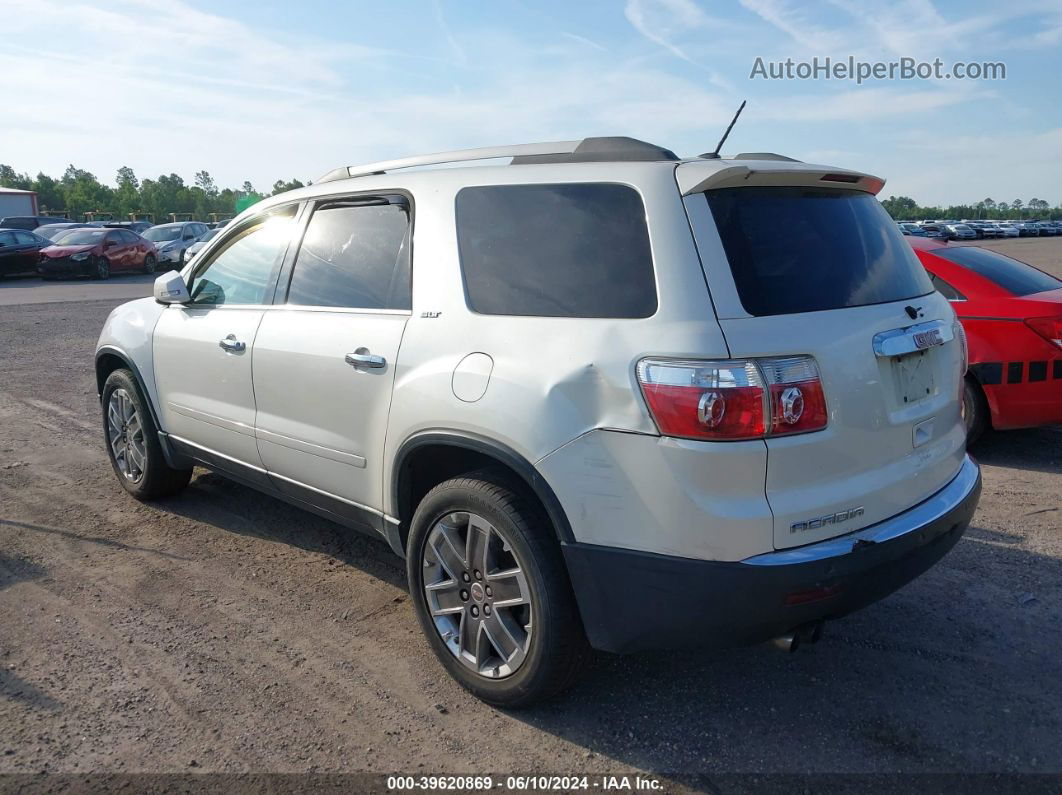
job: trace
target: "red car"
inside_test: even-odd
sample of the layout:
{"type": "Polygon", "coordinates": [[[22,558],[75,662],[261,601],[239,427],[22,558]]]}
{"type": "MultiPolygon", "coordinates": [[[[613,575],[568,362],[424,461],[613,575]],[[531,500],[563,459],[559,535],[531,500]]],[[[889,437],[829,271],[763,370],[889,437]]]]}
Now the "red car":
{"type": "Polygon", "coordinates": [[[1062,423],[1062,280],[1000,253],[976,246],[953,246],[933,240],[912,237],[908,239],[937,289],[951,301],[968,337],[970,363],[964,393],[964,410],[971,442],[987,427],[1001,430],[1062,423]]]}
{"type": "Polygon", "coordinates": [[[84,227],[70,230],[56,239],[54,244],[41,250],[37,272],[47,279],[63,275],[85,275],[95,279],[107,279],[112,272],[133,271],[154,272],[157,265],[157,254],[154,244],[132,231],[125,229],[84,227]]]}

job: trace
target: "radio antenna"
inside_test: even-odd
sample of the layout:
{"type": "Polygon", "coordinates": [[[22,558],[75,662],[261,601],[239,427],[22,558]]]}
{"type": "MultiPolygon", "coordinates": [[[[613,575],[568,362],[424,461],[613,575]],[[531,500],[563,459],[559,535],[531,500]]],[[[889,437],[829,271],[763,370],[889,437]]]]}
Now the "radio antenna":
{"type": "Polygon", "coordinates": [[[731,131],[747,103],[747,100],[743,100],[733,118],[725,131],[716,148],[713,152],[700,155],[699,157],[709,159],[718,159],[720,150],[727,139],[731,131]]]}

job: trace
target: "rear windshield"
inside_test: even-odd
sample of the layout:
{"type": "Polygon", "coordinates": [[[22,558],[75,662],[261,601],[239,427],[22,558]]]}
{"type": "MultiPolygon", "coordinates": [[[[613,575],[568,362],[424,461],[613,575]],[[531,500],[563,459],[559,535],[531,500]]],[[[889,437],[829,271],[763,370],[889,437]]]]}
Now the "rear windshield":
{"type": "Polygon", "coordinates": [[[1003,289],[1017,296],[1022,296],[1051,290],[1062,289],[1062,281],[1027,264],[990,250],[972,246],[959,246],[932,250],[934,255],[948,260],[965,267],[988,279],[1003,289]]]}
{"type": "Polygon", "coordinates": [[[646,318],[656,313],[657,294],[644,205],[638,192],[622,184],[580,184],[511,185],[463,188],[457,195],[456,215],[460,258],[470,309],[481,314],[559,317],[609,318],[646,318]]]}
{"type": "Polygon", "coordinates": [[[708,191],[705,195],[717,225],[744,310],[755,316],[779,315],[845,308],[910,299],[934,291],[931,282],[893,221],[873,196],[862,192],[800,187],[744,187],[708,191]]]}

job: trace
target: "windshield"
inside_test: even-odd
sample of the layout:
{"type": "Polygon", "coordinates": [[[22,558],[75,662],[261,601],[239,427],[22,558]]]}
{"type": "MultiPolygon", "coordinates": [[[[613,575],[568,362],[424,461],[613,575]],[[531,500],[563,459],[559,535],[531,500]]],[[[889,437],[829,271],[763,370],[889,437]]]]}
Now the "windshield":
{"type": "Polygon", "coordinates": [[[54,238],[52,238],[56,244],[65,246],[82,245],[94,245],[101,240],[108,230],[100,229],[74,229],[66,232],[54,238]]]}
{"type": "Polygon", "coordinates": [[[972,246],[952,247],[934,250],[933,254],[968,268],[1016,296],[1023,296],[1062,288],[1062,281],[1027,264],[990,250],[972,246]]]}
{"type": "Polygon", "coordinates": [[[182,229],[181,227],[158,226],[150,228],[141,233],[143,237],[154,242],[176,240],[180,238],[182,229]]]}
{"type": "Polygon", "coordinates": [[[55,240],[62,235],[72,230],[72,227],[64,226],[59,226],[45,225],[34,230],[37,234],[50,240],[55,240]]]}
{"type": "Polygon", "coordinates": [[[908,244],[875,197],[863,192],[799,187],[749,187],[708,190],[705,195],[719,231],[743,307],[754,316],[820,311],[903,300],[931,293],[934,287],[908,244]],[[762,221],[771,218],[771,232],[765,233],[762,221]]]}

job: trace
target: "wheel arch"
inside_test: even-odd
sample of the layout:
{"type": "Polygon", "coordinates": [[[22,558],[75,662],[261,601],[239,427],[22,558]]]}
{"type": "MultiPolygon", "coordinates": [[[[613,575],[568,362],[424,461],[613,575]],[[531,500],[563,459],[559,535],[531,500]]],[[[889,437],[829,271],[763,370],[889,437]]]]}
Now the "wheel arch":
{"type": "Polygon", "coordinates": [[[404,441],[395,455],[390,484],[392,505],[400,522],[398,543],[404,554],[412,516],[421,498],[435,485],[459,474],[487,466],[497,466],[507,471],[537,499],[551,522],[558,542],[569,543],[574,541],[571,525],[561,504],[552,488],[531,462],[510,447],[494,439],[465,432],[439,429],[417,433],[404,441]]]}
{"type": "MultiPolygon", "coordinates": [[[[155,426],[159,431],[163,430],[159,420],[159,415],[151,392],[147,389],[146,384],[138,366],[125,352],[113,345],[104,345],[99,348],[95,355],[95,367],[98,397],[102,400],[104,384],[111,373],[118,369],[127,369],[131,371],[137,386],[148,407],[155,426]]],[[[164,444],[163,446],[168,456],[168,447],[164,444]]]]}

